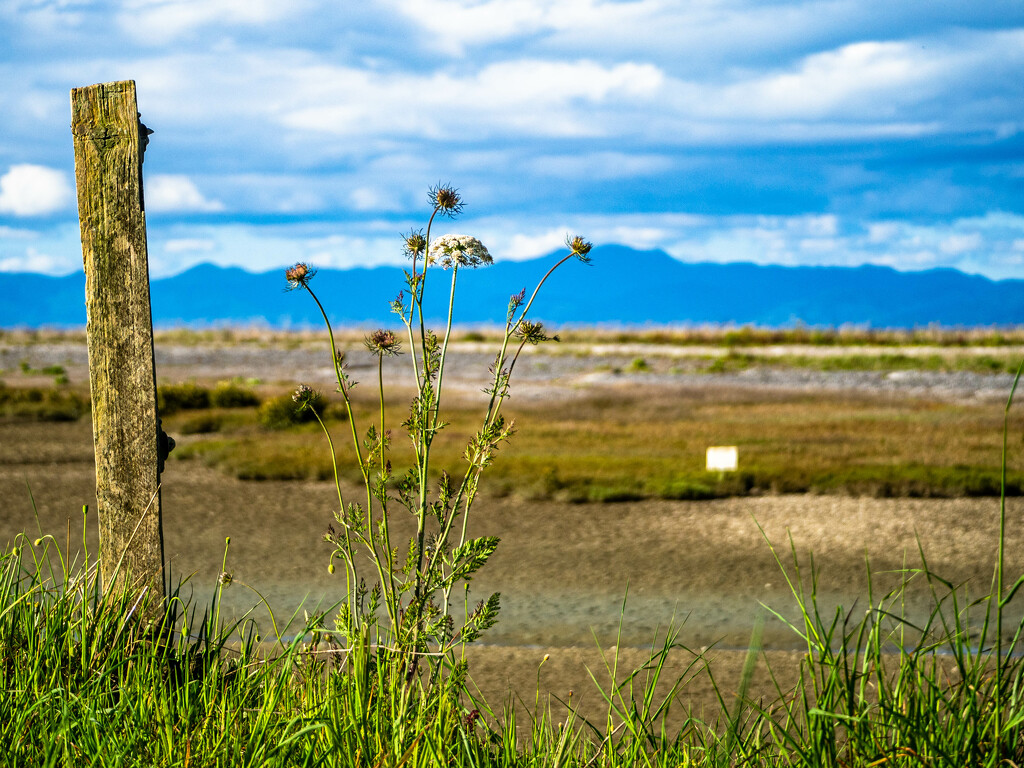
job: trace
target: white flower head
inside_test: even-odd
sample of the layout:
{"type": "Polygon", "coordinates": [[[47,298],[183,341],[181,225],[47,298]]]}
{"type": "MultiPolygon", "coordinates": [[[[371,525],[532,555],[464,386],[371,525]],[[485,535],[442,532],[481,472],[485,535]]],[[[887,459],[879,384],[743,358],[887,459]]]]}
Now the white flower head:
{"type": "Polygon", "coordinates": [[[447,234],[437,238],[431,242],[427,258],[427,264],[439,263],[446,269],[456,266],[462,266],[474,268],[492,264],[493,260],[486,247],[476,238],[467,235],[455,234],[447,234]]]}

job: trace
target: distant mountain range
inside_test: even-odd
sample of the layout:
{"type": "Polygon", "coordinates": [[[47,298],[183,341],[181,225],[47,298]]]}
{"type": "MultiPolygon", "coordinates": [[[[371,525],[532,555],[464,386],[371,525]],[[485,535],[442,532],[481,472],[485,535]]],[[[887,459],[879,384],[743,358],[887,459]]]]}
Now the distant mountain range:
{"type": "MultiPolygon", "coordinates": [[[[534,307],[533,317],[555,324],[641,325],[646,324],[749,324],[772,327],[802,323],[812,326],[836,327],[849,324],[879,328],[1024,324],[1024,280],[992,280],[946,268],[907,273],[884,267],[793,267],[679,262],[661,251],[640,251],[612,244],[592,250],[593,265],[568,262],[547,282],[534,307]]],[[[285,292],[284,269],[254,275],[241,269],[201,265],[175,276],[153,280],[150,293],[156,326],[264,325],[281,328],[317,326],[322,322],[314,302],[300,292],[285,292]]],[[[26,273],[0,273],[0,327],[69,327],[85,325],[84,273],[55,277],[26,273]]],[[[405,285],[400,266],[320,271],[312,283],[334,322],[340,325],[394,325],[389,303],[405,285]]],[[[528,294],[553,261],[549,258],[517,262],[500,262],[489,268],[459,272],[455,314],[460,324],[501,324],[509,296],[526,287],[528,294]]],[[[438,320],[445,316],[450,272],[432,270],[428,278],[433,288],[427,314],[438,320]]]]}

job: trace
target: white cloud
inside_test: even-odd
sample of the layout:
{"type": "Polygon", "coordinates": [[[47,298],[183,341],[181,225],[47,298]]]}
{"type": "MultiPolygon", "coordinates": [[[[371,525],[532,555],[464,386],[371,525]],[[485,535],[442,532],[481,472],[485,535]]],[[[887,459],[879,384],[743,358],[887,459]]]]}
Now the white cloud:
{"type": "Polygon", "coordinates": [[[282,3],[275,0],[123,0],[116,20],[124,33],[131,37],[153,44],[161,45],[206,26],[215,25],[230,27],[236,25],[259,26],[277,22],[296,11],[306,4],[291,0],[282,3]]]}
{"type": "MultiPolygon", "coordinates": [[[[777,216],[737,215],[718,216],[672,213],[584,214],[554,212],[526,217],[466,217],[453,228],[481,238],[497,260],[523,260],[563,250],[566,235],[579,234],[596,244],[595,257],[600,260],[600,246],[619,243],[642,249],[661,248],[678,259],[691,262],[752,262],[761,264],[853,266],[870,262],[906,270],[951,267],[996,278],[1021,277],[1024,249],[1024,216],[1002,212],[930,223],[880,221],[864,226],[860,220],[829,214],[777,216]],[[953,244],[980,245],[979,249],[956,251],[953,244]]],[[[203,261],[262,272],[305,260],[319,267],[348,267],[404,264],[399,234],[418,222],[383,217],[349,222],[303,222],[275,225],[244,224],[150,225],[150,264],[154,277],[174,274],[203,261]]],[[[4,270],[66,273],[82,268],[77,227],[62,227],[55,231],[35,234],[27,243],[25,233],[0,231],[0,264],[4,270]]]]}
{"type": "Polygon", "coordinates": [[[893,118],[899,116],[898,107],[925,100],[941,87],[941,79],[944,69],[942,58],[927,54],[909,43],[865,41],[807,56],[796,70],[752,78],[723,88],[720,99],[707,103],[707,111],[712,114],[743,114],[765,119],[817,119],[837,115],[853,117],[852,110],[859,112],[859,121],[880,117],[893,118]]]}
{"type": "Polygon", "coordinates": [[[0,177],[0,213],[9,213],[19,216],[34,216],[51,214],[66,209],[72,198],[72,190],[65,174],[61,171],[44,166],[29,164],[12,165],[7,173],[0,177]]]}
{"type": "Polygon", "coordinates": [[[205,198],[196,186],[188,177],[179,175],[156,175],[146,178],[144,184],[145,203],[148,211],[176,211],[216,212],[225,210],[223,203],[205,198]]]}
{"type": "Polygon", "coordinates": [[[216,243],[213,239],[207,238],[174,238],[166,241],[163,247],[165,252],[170,254],[187,253],[208,253],[216,249],[216,243]]]}
{"type": "Polygon", "coordinates": [[[838,217],[832,214],[818,215],[808,214],[797,217],[790,217],[786,219],[786,227],[799,234],[814,237],[829,237],[834,236],[838,233],[839,227],[838,217]]]}
{"type": "Polygon", "coordinates": [[[460,55],[468,48],[478,49],[494,43],[523,36],[568,31],[585,34],[589,31],[605,31],[656,18],[664,5],[656,0],[646,0],[627,2],[603,2],[599,0],[392,0],[388,3],[429,32],[428,42],[433,48],[449,54],[460,55]]]}
{"type": "Polygon", "coordinates": [[[31,239],[37,236],[37,233],[29,229],[21,229],[0,225],[0,241],[5,240],[31,239]]]}
{"type": "Polygon", "coordinates": [[[819,237],[817,238],[806,238],[798,241],[796,244],[797,249],[802,252],[807,254],[811,254],[810,258],[821,258],[821,254],[833,253],[839,249],[841,243],[835,238],[819,237]]]}
{"type": "Polygon", "coordinates": [[[967,234],[952,234],[942,239],[939,244],[939,249],[944,253],[952,255],[959,255],[967,252],[979,250],[984,245],[984,240],[980,232],[974,232],[967,234]]]}
{"type": "Polygon", "coordinates": [[[0,272],[28,272],[55,275],[67,274],[81,269],[81,263],[78,257],[72,258],[67,253],[56,256],[28,247],[22,255],[0,257],[0,272]]]}
{"type": "Polygon", "coordinates": [[[873,222],[868,224],[866,228],[868,233],[868,243],[879,244],[884,243],[893,239],[899,234],[900,226],[899,222],[887,221],[882,222],[873,222]]]}
{"type": "Polygon", "coordinates": [[[288,83],[277,95],[280,122],[291,129],[318,134],[381,136],[412,135],[463,141],[495,134],[520,134],[536,136],[597,136],[609,134],[612,121],[629,103],[654,103],[664,79],[661,69],[648,63],[625,62],[608,66],[590,60],[567,61],[517,60],[496,62],[464,76],[445,72],[384,74],[355,69],[319,66],[297,67],[283,74],[288,83]],[[594,110],[609,109],[608,120],[594,120],[594,110]]]}
{"type": "Polygon", "coordinates": [[[396,196],[374,187],[363,186],[353,189],[349,194],[350,205],[357,211],[401,211],[404,207],[396,196]]]}
{"type": "Polygon", "coordinates": [[[406,261],[400,249],[397,237],[393,235],[383,236],[361,232],[353,235],[329,235],[324,237],[304,239],[300,244],[304,255],[302,259],[321,267],[346,268],[387,264],[404,264],[406,261]]]}
{"type": "Polygon", "coordinates": [[[674,164],[673,159],[666,155],[652,154],[633,154],[622,152],[580,152],[572,154],[542,155],[531,160],[525,165],[528,171],[537,175],[569,179],[600,179],[605,180],[631,178],[660,174],[669,170],[674,164]]]}
{"type": "MultiPolygon", "coordinates": [[[[521,234],[515,234],[508,238],[500,253],[502,258],[507,258],[511,260],[522,260],[534,258],[551,252],[564,246],[567,227],[557,227],[531,235],[521,234]]],[[[493,239],[501,241],[505,239],[499,235],[493,239]]]]}
{"type": "Polygon", "coordinates": [[[354,226],[340,226],[335,223],[302,223],[282,225],[248,224],[175,224],[167,228],[150,225],[150,246],[149,261],[152,277],[162,277],[179,273],[200,263],[239,267],[252,272],[262,272],[290,266],[299,261],[308,262],[319,268],[326,267],[344,268],[385,264],[404,264],[399,235],[402,230],[391,220],[370,220],[354,226]]]}

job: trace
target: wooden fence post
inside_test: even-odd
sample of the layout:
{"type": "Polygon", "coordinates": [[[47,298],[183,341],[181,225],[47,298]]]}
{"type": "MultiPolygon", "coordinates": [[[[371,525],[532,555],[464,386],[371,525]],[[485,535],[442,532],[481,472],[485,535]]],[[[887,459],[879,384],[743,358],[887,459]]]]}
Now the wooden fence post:
{"type": "Polygon", "coordinates": [[[125,588],[139,594],[145,591],[162,599],[165,595],[160,483],[163,459],[170,447],[158,420],[146,232],[142,184],[142,157],[150,131],[139,121],[134,80],[72,89],[71,102],[78,206],[86,284],[87,329],[103,591],[125,588]]]}

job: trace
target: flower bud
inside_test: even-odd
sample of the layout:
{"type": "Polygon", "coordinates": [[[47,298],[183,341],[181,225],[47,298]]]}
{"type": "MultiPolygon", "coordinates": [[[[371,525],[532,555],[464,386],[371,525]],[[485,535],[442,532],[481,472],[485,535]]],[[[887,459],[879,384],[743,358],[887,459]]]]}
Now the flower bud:
{"type": "Polygon", "coordinates": [[[426,238],[421,230],[413,230],[404,236],[404,250],[406,255],[410,257],[416,257],[422,254],[426,247],[426,238]]]}
{"type": "Polygon", "coordinates": [[[307,287],[309,282],[317,271],[305,263],[299,262],[292,267],[286,270],[285,276],[289,286],[289,290],[307,287]]]}
{"type": "Polygon", "coordinates": [[[572,254],[585,263],[589,263],[589,254],[592,248],[592,244],[579,235],[574,236],[567,236],[566,241],[566,246],[571,250],[572,254]]]}
{"type": "Polygon", "coordinates": [[[385,356],[392,356],[400,354],[400,344],[394,331],[379,329],[368,336],[364,341],[365,345],[370,352],[376,355],[385,356]]]}

